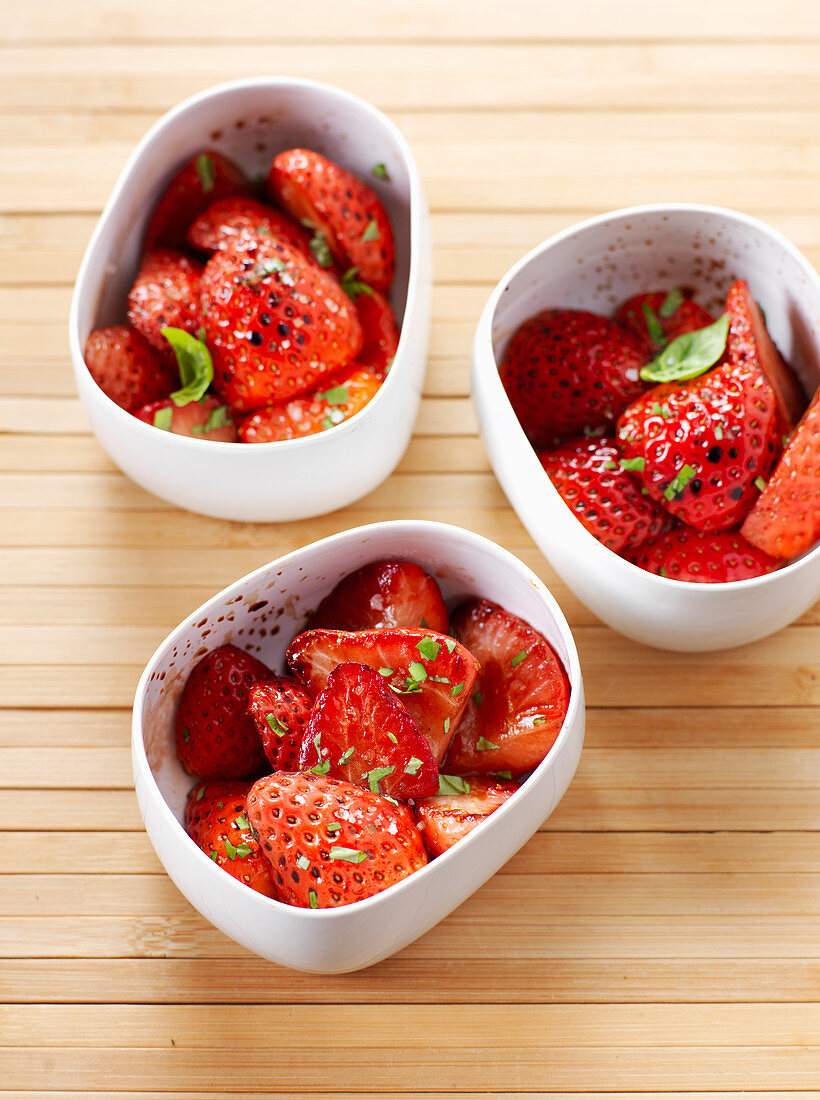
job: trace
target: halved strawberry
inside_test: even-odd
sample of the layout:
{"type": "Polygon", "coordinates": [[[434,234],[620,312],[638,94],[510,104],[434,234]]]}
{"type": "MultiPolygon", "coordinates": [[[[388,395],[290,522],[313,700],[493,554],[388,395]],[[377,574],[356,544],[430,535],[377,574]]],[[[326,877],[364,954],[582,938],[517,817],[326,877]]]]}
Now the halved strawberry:
{"type": "Polygon", "coordinates": [[[680,291],[674,290],[643,293],[630,298],[619,307],[615,316],[618,321],[635,333],[644,348],[648,360],[655,358],[665,345],[686,333],[698,330],[713,323],[714,319],[708,312],[680,291]]]}
{"type": "Polygon", "coordinates": [[[402,700],[428,742],[437,762],[441,761],[460,720],[478,672],[478,662],[470,652],[452,638],[423,630],[394,628],[356,632],[316,629],[300,634],[290,645],[287,655],[288,665],[314,696],[324,689],[333,670],[341,664],[352,662],[366,665],[379,671],[386,683],[402,700]]]}
{"type": "Polygon", "coordinates": [[[239,433],[243,443],[267,443],[304,437],[326,431],[348,420],[368,404],[380,389],[382,382],[381,378],[369,368],[356,365],[322,381],[322,388],[309,394],[266,406],[247,415],[240,424],[239,433]]]}
{"type": "Polygon", "coordinates": [[[680,526],[625,555],[630,561],[647,571],[666,578],[699,583],[723,583],[761,576],[774,570],[779,564],[776,560],[750,544],[737,530],[702,532],[686,526],[680,526]]]}
{"type": "Polygon", "coordinates": [[[342,282],[343,289],[353,297],[364,334],[364,342],[358,357],[360,362],[369,366],[382,378],[386,376],[398,348],[400,333],[390,305],[385,296],[373,288],[355,289],[363,285],[345,276],[342,282]]]}
{"type": "Polygon", "coordinates": [[[535,768],[545,757],[558,736],[569,705],[570,685],[562,664],[546,639],[526,622],[493,603],[479,599],[464,604],[453,614],[454,633],[480,662],[480,672],[463,718],[450,745],[442,771],[458,774],[504,771],[516,777],[535,768]]]}
{"type": "Polygon", "coordinates": [[[770,480],[743,523],[740,531],[754,546],[779,559],[790,559],[810,549],[820,538],[820,389],[789,442],[770,480]]]}
{"type": "Polygon", "coordinates": [[[310,258],[310,237],[302,228],[286,215],[270,206],[244,196],[234,196],[212,203],[190,226],[187,236],[188,242],[197,249],[210,252],[218,250],[242,251],[259,243],[261,238],[272,237],[280,239],[286,244],[310,258]]]}
{"type": "Polygon", "coordinates": [[[301,746],[299,764],[300,770],[329,775],[396,799],[422,798],[438,790],[438,769],[431,750],[418,725],[396,694],[389,690],[383,677],[375,670],[362,664],[346,663],[339,666],[329,675],[326,688],[317,696],[301,746]]]}
{"type": "Polygon", "coordinates": [[[441,784],[446,793],[427,798],[417,803],[415,808],[419,830],[429,854],[433,857],[440,855],[464,837],[502,805],[518,790],[519,786],[516,782],[502,782],[492,775],[476,776],[464,779],[444,775],[441,784]]]}
{"type": "Polygon", "coordinates": [[[247,797],[247,816],[259,839],[260,847],[269,863],[278,899],[290,905],[316,909],[345,905],[375,895],[407,877],[426,864],[428,858],[412,815],[407,808],[339,779],[302,773],[277,772],[256,782],[247,797]]]}
{"type": "Polygon", "coordinates": [[[275,677],[267,681],[252,684],[248,697],[248,711],[255,724],[267,758],[274,770],[298,770],[300,748],[308,723],[313,705],[313,700],[296,679],[289,677],[275,677]]]}
{"type": "Polygon", "coordinates": [[[379,290],[387,290],[394,276],[395,249],[391,225],[384,207],[372,189],[340,165],[311,150],[297,148],[282,152],[275,157],[267,178],[267,187],[271,196],[297,221],[309,223],[316,232],[321,234],[333,256],[345,268],[355,266],[364,282],[379,290]]]}
{"type": "Polygon", "coordinates": [[[253,889],[269,897],[275,896],[269,864],[252,832],[245,811],[245,801],[252,784],[234,781],[216,780],[197,784],[189,793],[185,813],[185,827],[188,834],[202,851],[231,876],[253,889]]]}
{"type": "Polygon", "coordinates": [[[344,577],[322,601],[308,622],[308,628],[325,628],[353,631],[390,627],[423,628],[445,635],[449,632],[449,614],[437,582],[417,564],[398,561],[378,561],[366,565],[344,577]]]}
{"type": "Polygon", "coordinates": [[[222,401],[211,395],[207,395],[198,401],[192,401],[179,407],[170,399],[160,400],[144,406],[135,412],[137,418],[153,426],[172,433],[208,441],[237,442],[237,432],[231,409],[222,401]]]}
{"type": "Polygon", "coordinates": [[[146,231],[144,247],[146,251],[161,248],[181,249],[185,247],[187,230],[193,220],[218,199],[248,192],[249,182],[236,164],[220,154],[212,151],[204,151],[190,161],[173,177],[154,210],[146,231]]]}
{"type": "Polygon", "coordinates": [[[163,327],[180,328],[195,336],[200,325],[199,304],[199,286],[202,270],[201,265],[180,253],[166,249],[148,253],[143,257],[142,264],[128,297],[128,317],[132,324],[156,347],[170,355],[168,345],[162,334],[163,327]]]}
{"type": "Polygon", "coordinates": [[[170,359],[161,355],[136,328],[124,325],[114,325],[92,331],[87,338],[84,351],[84,358],[89,371],[97,384],[113,401],[126,411],[133,412],[148,403],[163,399],[178,384],[178,374],[170,359]]]}

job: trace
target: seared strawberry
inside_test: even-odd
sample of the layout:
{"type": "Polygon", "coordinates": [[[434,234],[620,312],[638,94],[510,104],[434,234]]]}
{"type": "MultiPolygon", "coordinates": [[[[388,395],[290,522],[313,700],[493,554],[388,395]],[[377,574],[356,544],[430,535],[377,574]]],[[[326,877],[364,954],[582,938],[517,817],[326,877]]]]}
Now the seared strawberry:
{"type": "Polygon", "coordinates": [[[235,781],[217,780],[197,784],[189,793],[185,813],[185,829],[198,847],[220,867],[245,885],[269,897],[275,896],[268,862],[261,852],[245,814],[245,801],[251,784],[235,781]]]}
{"type": "Polygon", "coordinates": [[[357,282],[349,271],[342,280],[342,287],[354,300],[363,331],[364,342],[358,358],[360,362],[369,366],[382,378],[386,376],[398,348],[400,334],[389,302],[380,292],[357,282]]]}
{"type": "Polygon", "coordinates": [[[323,387],[310,394],[268,405],[249,414],[243,420],[238,430],[244,443],[267,443],[298,438],[326,431],[348,420],[368,404],[381,387],[381,378],[369,368],[355,365],[323,381],[323,387]]]}
{"type": "Polygon", "coordinates": [[[89,371],[97,384],[113,401],[126,411],[131,412],[150,402],[166,397],[178,382],[177,372],[169,359],[160,355],[138,330],[127,325],[114,325],[92,331],[87,338],[84,351],[84,358],[89,371]]]}
{"type": "Polygon", "coordinates": [[[266,756],[274,770],[297,770],[299,766],[299,752],[313,705],[313,700],[297,681],[290,677],[274,677],[269,680],[253,684],[250,689],[248,699],[248,711],[255,724],[266,756]]]}
{"type": "Polygon", "coordinates": [[[791,438],[771,478],[744,521],[740,531],[754,546],[779,559],[790,559],[810,549],[820,538],[820,389],[791,438]]]}
{"type": "Polygon", "coordinates": [[[168,327],[179,328],[195,336],[200,324],[198,303],[201,265],[180,253],[165,249],[146,254],[128,297],[128,315],[131,322],[154,346],[171,355],[161,329],[168,327]]]}
{"type": "Polygon", "coordinates": [[[282,152],[275,157],[267,179],[267,188],[272,197],[297,221],[308,224],[323,237],[332,256],[345,268],[355,266],[364,282],[379,290],[387,290],[392,282],[395,258],[395,249],[391,225],[384,207],[372,189],[344,168],[314,151],[298,148],[282,152]]]}
{"type": "Polygon", "coordinates": [[[354,631],[390,627],[424,628],[446,635],[449,631],[449,614],[437,582],[418,565],[408,562],[381,561],[370,563],[344,577],[322,601],[309,620],[309,627],[354,631]]]}
{"type": "Polygon", "coordinates": [[[427,860],[421,837],[408,809],[339,779],[298,773],[277,772],[256,782],[247,797],[247,815],[271,868],[277,899],[295,906],[318,909],[346,905],[381,892],[424,866],[427,860]]]}
{"type": "Polygon", "coordinates": [[[144,422],[171,433],[209,441],[230,442],[237,442],[237,432],[231,409],[214,396],[208,395],[197,401],[192,401],[182,406],[177,406],[172,399],[161,400],[144,406],[136,411],[135,415],[144,422]]]}
{"type": "Polygon", "coordinates": [[[484,821],[519,789],[517,783],[499,781],[495,776],[472,776],[468,779],[443,775],[441,779],[441,790],[445,792],[418,802],[415,807],[419,828],[426,848],[431,857],[438,856],[451,847],[484,821]]]}
{"type": "Polygon", "coordinates": [[[667,513],[641,492],[641,486],[622,464],[615,438],[579,438],[558,449],[540,454],[539,458],[557,491],[576,517],[592,535],[616,553],[654,537],[671,524],[667,513]]]}
{"type": "Polygon", "coordinates": [[[216,152],[205,151],[188,162],[173,178],[156,206],[148,225],[144,245],[145,251],[160,248],[183,249],[185,245],[187,228],[204,210],[218,199],[247,192],[250,186],[243,173],[232,161],[216,152]]]}
{"type": "Polygon", "coordinates": [[[536,767],[546,755],[558,736],[569,704],[570,685],[560,660],[544,637],[524,621],[495,604],[485,600],[474,600],[459,607],[453,617],[454,632],[461,642],[479,661],[480,671],[461,723],[448,750],[442,771],[458,774],[502,771],[518,776],[536,767]]]}
{"type": "Polygon", "coordinates": [[[235,196],[213,203],[190,226],[187,236],[188,242],[197,249],[210,252],[218,250],[241,251],[258,244],[260,239],[273,237],[279,239],[292,248],[310,258],[310,237],[303,229],[284,214],[272,207],[245,196],[235,196]]]}
{"type": "Polygon", "coordinates": [[[721,583],[748,579],[769,573],[778,566],[778,562],[752,545],[737,531],[702,532],[686,526],[680,526],[626,555],[630,561],[647,571],[666,578],[701,583],[721,583]]]}
{"type": "Polygon", "coordinates": [[[246,411],[284,400],[315,388],[328,376],[354,360],[362,344],[362,331],[354,306],[333,276],[273,237],[243,251],[217,251],[207,263],[201,282],[201,308],[205,339],[214,360],[214,387],[235,408],[246,411]]]}
{"type": "Polygon", "coordinates": [[[180,762],[190,774],[206,779],[214,778],[241,779],[260,771],[266,764],[264,751],[254,723],[248,715],[248,695],[251,684],[271,677],[271,672],[260,660],[228,643],[207,653],[191,671],[182,693],[175,721],[177,752],[180,762]]]}
{"type": "Polygon", "coordinates": [[[300,770],[329,775],[396,799],[422,798],[438,790],[438,770],[429,745],[405,706],[387,686],[385,677],[373,669],[361,664],[347,663],[339,666],[329,675],[326,688],[317,696],[302,743],[299,764],[300,770]]]}
{"type": "Polygon", "coordinates": [[[633,332],[640,341],[647,359],[653,359],[665,345],[686,333],[698,330],[713,323],[714,319],[707,311],[677,289],[669,291],[643,293],[630,298],[617,309],[616,319],[633,332]]]}
{"type": "Polygon", "coordinates": [[[543,449],[591,430],[605,430],[645,388],[638,376],[646,358],[638,338],[613,320],[588,312],[562,309],[543,311],[526,321],[512,336],[501,365],[500,376],[510,402],[526,434],[536,449],[543,449]]]}
{"type": "Polygon", "coordinates": [[[418,629],[393,628],[355,632],[315,629],[299,635],[290,645],[287,655],[288,665],[314,696],[326,687],[330,673],[341,664],[352,662],[366,665],[380,672],[389,688],[399,696],[429,743],[436,761],[440,762],[457,727],[472,690],[478,670],[478,662],[470,652],[452,638],[418,629]]]}

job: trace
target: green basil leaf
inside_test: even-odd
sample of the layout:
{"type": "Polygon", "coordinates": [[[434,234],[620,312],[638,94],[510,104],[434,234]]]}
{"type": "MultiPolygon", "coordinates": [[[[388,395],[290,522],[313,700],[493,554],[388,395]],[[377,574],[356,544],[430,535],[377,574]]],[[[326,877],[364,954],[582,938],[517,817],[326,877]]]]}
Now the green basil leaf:
{"type": "Polygon", "coordinates": [[[213,365],[211,355],[205,343],[182,329],[166,327],[161,330],[162,335],[174,350],[180,376],[181,388],[170,395],[176,406],[184,406],[191,402],[200,400],[205,394],[213,379],[213,365]]]}
{"type": "Polygon", "coordinates": [[[380,235],[377,223],[374,219],[371,218],[361,236],[361,242],[367,242],[380,239],[380,235]]]}
{"type": "Polygon", "coordinates": [[[381,779],[390,775],[395,771],[395,766],[388,766],[390,767],[375,768],[364,774],[364,778],[368,781],[368,785],[371,792],[379,794],[380,792],[379,784],[381,779]]]}
{"type": "Polygon", "coordinates": [[[371,169],[371,174],[375,177],[382,180],[389,180],[390,178],[385,164],[380,162],[374,165],[371,169]]]}
{"type": "Polygon", "coordinates": [[[671,318],[678,309],[685,299],[679,288],[675,288],[669,292],[659,308],[658,315],[665,320],[671,318]]]}
{"type": "Polygon", "coordinates": [[[332,846],[328,857],[332,860],[339,860],[359,864],[371,857],[365,852],[350,848],[338,846],[332,846]]]}
{"type": "Polygon", "coordinates": [[[309,246],[320,267],[325,268],[331,267],[333,263],[333,258],[325,236],[317,230],[309,242],[309,246]]]}
{"type": "Polygon", "coordinates": [[[476,742],[476,749],[480,752],[494,750],[500,748],[500,746],[490,741],[481,735],[476,742]]]}
{"type": "Polygon", "coordinates": [[[213,160],[208,154],[202,154],[196,158],[195,166],[200,182],[203,193],[207,194],[214,190],[216,179],[216,173],[213,160]]]}
{"type": "Polygon", "coordinates": [[[173,412],[171,406],[166,406],[155,411],[153,419],[153,426],[165,431],[171,431],[173,412]]]}
{"type": "Polygon", "coordinates": [[[435,660],[439,653],[441,648],[441,643],[436,642],[432,637],[426,635],[416,646],[417,649],[426,660],[435,660]]]}
{"type": "Polygon", "coordinates": [[[439,788],[438,795],[470,794],[471,789],[470,783],[462,777],[442,774],[439,774],[439,788]]]}
{"type": "Polygon", "coordinates": [[[652,341],[656,346],[661,347],[666,343],[666,339],[658,318],[648,303],[644,302],[641,307],[649,336],[652,341]]]}
{"type": "Polygon", "coordinates": [[[695,378],[704,373],[719,360],[724,351],[728,335],[729,321],[728,315],[724,314],[713,324],[693,332],[683,334],[667,346],[659,355],[640,371],[640,377],[645,381],[661,383],[685,381],[695,378]]]}

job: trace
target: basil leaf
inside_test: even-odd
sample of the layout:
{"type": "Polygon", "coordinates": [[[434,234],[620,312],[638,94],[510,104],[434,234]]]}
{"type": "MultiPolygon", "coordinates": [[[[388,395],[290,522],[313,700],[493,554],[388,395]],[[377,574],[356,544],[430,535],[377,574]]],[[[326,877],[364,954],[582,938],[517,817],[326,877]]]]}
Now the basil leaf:
{"type": "Polygon", "coordinates": [[[390,178],[385,164],[380,162],[374,165],[371,169],[371,174],[378,179],[389,180],[390,178]]]}
{"type": "Polygon", "coordinates": [[[361,242],[367,242],[380,239],[380,236],[378,226],[375,220],[371,218],[361,236],[361,242]]]}
{"type": "Polygon", "coordinates": [[[359,864],[369,858],[368,853],[350,848],[338,846],[332,846],[328,857],[332,860],[339,860],[359,864]]]}
{"type": "Polygon", "coordinates": [[[153,426],[165,431],[171,431],[173,411],[170,406],[166,406],[155,411],[153,419],[153,426]]]}
{"type": "Polygon", "coordinates": [[[666,343],[666,339],[658,318],[648,303],[643,303],[641,307],[649,336],[652,341],[656,346],[661,347],[666,343]]]}
{"type": "Polygon", "coordinates": [[[354,301],[362,293],[373,296],[374,292],[372,288],[367,284],[356,278],[359,268],[357,267],[350,267],[343,275],[340,281],[341,289],[354,301]]]}
{"type": "Polygon", "coordinates": [[[471,787],[468,781],[459,776],[439,774],[439,795],[470,794],[471,787]]]}
{"type": "Polygon", "coordinates": [[[417,650],[428,660],[435,660],[439,653],[441,648],[441,643],[436,642],[431,636],[425,636],[416,646],[417,650]]]}
{"type": "Polygon", "coordinates": [[[659,355],[640,371],[640,377],[645,381],[664,383],[690,380],[704,373],[719,360],[724,351],[728,335],[729,315],[725,314],[710,326],[680,336],[666,347],[659,355]]]}
{"type": "Polygon", "coordinates": [[[372,769],[363,776],[367,781],[370,791],[374,793],[380,793],[379,783],[381,779],[393,774],[395,770],[395,766],[376,768],[372,769]]]}
{"type": "Polygon", "coordinates": [[[331,252],[325,236],[317,230],[309,243],[310,249],[316,259],[319,266],[326,269],[332,266],[333,260],[331,252]]]}
{"type": "Polygon", "coordinates": [[[678,309],[684,300],[684,296],[678,288],[673,288],[667,295],[657,311],[660,318],[667,319],[671,318],[678,309]]]}
{"type": "Polygon", "coordinates": [[[182,329],[166,327],[161,330],[162,335],[172,347],[176,357],[182,387],[170,395],[176,406],[183,406],[204,396],[213,379],[213,365],[211,355],[205,343],[182,329]]]}
{"type": "Polygon", "coordinates": [[[481,752],[498,749],[500,746],[481,736],[476,743],[476,749],[481,752]]]}
{"type": "Polygon", "coordinates": [[[216,180],[216,173],[214,163],[212,158],[206,154],[202,154],[196,158],[195,166],[203,193],[210,193],[214,188],[216,180]]]}

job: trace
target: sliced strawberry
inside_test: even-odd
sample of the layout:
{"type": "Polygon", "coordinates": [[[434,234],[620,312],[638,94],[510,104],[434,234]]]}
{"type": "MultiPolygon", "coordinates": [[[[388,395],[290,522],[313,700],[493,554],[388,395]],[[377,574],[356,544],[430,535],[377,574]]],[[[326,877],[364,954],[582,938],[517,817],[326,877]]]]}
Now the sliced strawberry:
{"type": "Polygon", "coordinates": [[[341,664],[352,662],[366,665],[379,671],[386,683],[401,699],[430,745],[436,761],[440,762],[457,727],[472,690],[479,664],[471,653],[451,638],[423,630],[394,628],[356,632],[316,629],[300,634],[290,645],[287,655],[288,665],[314,696],[326,687],[331,672],[341,664]]]}
{"type": "Polygon", "coordinates": [[[188,227],[205,209],[217,200],[249,191],[249,184],[241,170],[229,159],[214,151],[204,151],[187,163],[172,179],[155,208],[147,228],[144,247],[146,251],[161,248],[184,249],[188,227]]]}
{"type": "Polygon", "coordinates": [[[186,772],[204,779],[241,779],[260,771],[266,764],[265,754],[254,723],[248,715],[248,692],[254,682],[271,678],[272,673],[263,663],[243,650],[229,644],[221,646],[205,655],[193,669],[182,692],[175,722],[177,754],[186,772]]]}
{"type": "Polygon", "coordinates": [[[248,698],[248,711],[255,724],[267,758],[274,770],[298,770],[300,748],[314,702],[296,679],[289,677],[275,677],[251,686],[248,698]]]}
{"type": "Polygon", "coordinates": [[[200,325],[199,304],[199,289],[201,265],[178,252],[163,250],[146,254],[128,298],[128,315],[131,322],[155,347],[169,354],[167,342],[162,334],[164,327],[180,328],[195,336],[200,325]]]}
{"type": "Polygon", "coordinates": [[[386,376],[392,363],[398,348],[400,334],[389,302],[379,291],[369,288],[356,292],[355,287],[363,285],[346,278],[342,282],[343,288],[354,297],[357,311],[363,329],[364,341],[358,361],[369,366],[382,378],[386,376]]]}
{"type": "Polygon", "coordinates": [[[810,549],[820,538],[820,389],[789,442],[770,480],[744,521],[740,531],[754,546],[778,559],[791,559],[810,549]]]}
{"type": "Polygon", "coordinates": [[[524,621],[489,601],[475,600],[462,605],[453,616],[454,633],[480,662],[480,672],[463,718],[450,745],[442,771],[458,774],[503,771],[518,777],[540,764],[558,736],[569,705],[570,685],[562,664],[545,638],[524,621]]]}
{"type": "Polygon", "coordinates": [[[304,437],[329,430],[352,417],[369,403],[382,386],[381,378],[369,368],[356,364],[323,381],[322,388],[310,394],[268,405],[247,415],[240,424],[239,433],[244,443],[267,443],[304,437]]]}
{"type": "Polygon", "coordinates": [[[671,519],[663,509],[641,492],[640,484],[621,463],[619,448],[614,438],[579,438],[556,450],[540,454],[539,459],[561,497],[584,527],[600,541],[616,553],[652,538],[671,525],[671,519]]]}
{"type": "Polygon", "coordinates": [[[518,790],[518,784],[513,782],[501,782],[493,776],[486,775],[460,779],[456,785],[452,783],[457,777],[442,776],[442,787],[451,792],[430,797],[418,802],[415,808],[419,827],[424,843],[431,857],[439,856],[464,837],[502,805],[518,790]]]}
{"type": "Polygon", "coordinates": [[[153,426],[172,433],[208,441],[237,442],[237,432],[231,409],[220,400],[210,394],[197,401],[192,401],[180,407],[170,399],[161,400],[144,406],[135,412],[136,417],[153,426]]]}
{"type": "Polygon", "coordinates": [[[251,784],[236,781],[216,780],[197,784],[189,793],[185,813],[185,827],[187,832],[201,850],[230,875],[251,888],[269,897],[275,896],[269,863],[262,853],[245,814],[245,803],[251,784]]]}
{"type": "Polygon", "coordinates": [[[392,282],[395,258],[395,249],[391,224],[384,207],[371,188],[338,164],[311,150],[297,148],[280,153],[275,157],[267,179],[268,192],[296,221],[309,223],[324,239],[334,258],[345,268],[355,266],[364,282],[379,290],[387,290],[392,282]]]}
{"type": "Polygon", "coordinates": [[[664,346],[686,333],[711,325],[715,319],[703,308],[677,290],[638,294],[623,303],[616,312],[616,319],[635,334],[643,346],[647,360],[655,358],[664,346]]]}
{"type": "Polygon", "coordinates": [[[737,531],[701,532],[689,527],[680,526],[626,555],[630,561],[647,571],[666,578],[699,583],[722,583],[747,579],[764,575],[778,567],[778,562],[752,545],[737,531]]]}
{"type": "Polygon", "coordinates": [[[85,342],[84,356],[87,367],[98,386],[118,405],[126,411],[133,412],[141,406],[165,397],[178,383],[178,373],[168,358],[161,356],[139,331],[127,325],[115,325],[92,331],[85,342]]]}
{"type": "Polygon", "coordinates": [[[309,620],[308,627],[354,631],[390,627],[399,627],[429,629],[441,634],[449,633],[449,615],[437,581],[414,562],[380,561],[371,563],[349,574],[325,597],[309,620]]]}
{"type": "Polygon", "coordinates": [[[284,214],[272,207],[245,196],[234,196],[213,203],[190,226],[187,236],[189,243],[196,248],[208,252],[219,250],[241,251],[259,244],[261,238],[272,237],[280,239],[288,246],[310,258],[310,237],[302,228],[284,214]]]}
{"type": "Polygon", "coordinates": [[[329,675],[326,687],[317,697],[301,747],[299,766],[301,770],[331,775],[377,793],[397,799],[422,798],[438,791],[438,770],[429,745],[405,706],[387,686],[383,677],[373,669],[361,664],[348,663],[339,666],[329,675]]]}
{"type": "Polygon", "coordinates": [[[294,906],[318,909],[346,905],[381,892],[426,865],[427,859],[421,837],[408,809],[339,779],[298,773],[277,772],[258,781],[247,796],[247,815],[267,859],[278,899],[294,906]]]}

